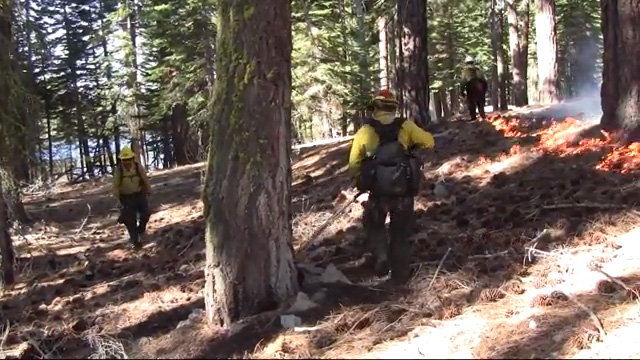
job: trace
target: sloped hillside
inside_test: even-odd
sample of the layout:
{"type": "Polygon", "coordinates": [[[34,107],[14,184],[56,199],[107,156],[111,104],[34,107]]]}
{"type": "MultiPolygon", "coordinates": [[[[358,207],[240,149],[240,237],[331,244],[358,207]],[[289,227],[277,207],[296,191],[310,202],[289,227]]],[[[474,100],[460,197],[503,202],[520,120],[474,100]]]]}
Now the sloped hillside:
{"type": "Polygon", "coordinates": [[[633,209],[640,200],[636,179],[640,147],[617,145],[614,136],[596,131],[588,121],[570,118],[554,123],[547,117],[519,112],[493,116],[487,121],[453,121],[439,126],[436,150],[425,158],[425,185],[417,200],[412,262],[415,277],[406,288],[393,288],[370,271],[364,251],[365,238],[359,222],[364,195],[311,244],[308,236],[352,195],[345,169],[349,141],[304,148],[295,154],[293,197],[294,244],[309,308],[295,312],[296,328],[284,330],[278,312],[251,319],[230,331],[210,328],[202,320],[203,228],[199,195],[202,168],[201,164],[152,174],[154,210],[144,248],[137,252],[125,248],[124,228],[116,225],[116,203],[108,194],[108,184],[100,182],[30,194],[26,204],[37,222],[32,228],[16,229],[20,283],[1,297],[2,319],[10,325],[2,349],[11,355],[60,357],[102,356],[159,357],[399,357],[538,357],[582,355],[596,357],[615,331],[637,323],[637,250],[627,234],[639,220],[633,209]],[[334,274],[323,281],[310,281],[328,273],[334,274]],[[441,190],[436,197],[432,190],[436,183],[441,190]]]}

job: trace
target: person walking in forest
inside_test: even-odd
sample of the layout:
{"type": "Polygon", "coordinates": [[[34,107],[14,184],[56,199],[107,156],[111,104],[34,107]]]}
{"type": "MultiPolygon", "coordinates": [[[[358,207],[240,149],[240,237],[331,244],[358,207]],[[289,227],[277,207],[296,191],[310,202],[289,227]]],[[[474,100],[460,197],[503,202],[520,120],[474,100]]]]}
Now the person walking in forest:
{"type": "Polygon", "coordinates": [[[485,98],[488,87],[488,85],[481,71],[476,64],[475,60],[472,56],[467,56],[462,74],[462,81],[461,92],[462,96],[466,98],[466,102],[468,107],[471,120],[476,120],[476,109],[478,110],[482,119],[486,119],[485,108],[485,98]]]}
{"type": "Polygon", "coordinates": [[[375,94],[371,104],[373,116],[364,120],[364,124],[354,136],[349,157],[349,170],[355,181],[356,188],[363,192],[369,192],[369,198],[365,206],[362,221],[368,240],[372,246],[375,260],[375,271],[378,276],[386,276],[391,266],[391,278],[395,283],[400,284],[407,282],[410,274],[410,249],[409,238],[413,224],[414,214],[414,198],[417,194],[420,181],[422,177],[420,160],[412,152],[417,148],[430,149],[434,147],[434,137],[410,120],[397,117],[398,102],[394,94],[386,89],[375,94]],[[385,224],[387,213],[391,216],[389,240],[386,235],[385,224]]]}
{"type": "Polygon", "coordinates": [[[134,152],[127,145],[120,151],[118,165],[114,172],[114,196],[119,200],[121,207],[121,213],[118,222],[124,224],[128,232],[130,242],[133,247],[140,248],[140,238],[146,233],[146,227],[150,217],[148,198],[151,192],[151,187],[144,168],[136,159],[134,152]],[[138,223],[138,215],[140,218],[138,223]]]}

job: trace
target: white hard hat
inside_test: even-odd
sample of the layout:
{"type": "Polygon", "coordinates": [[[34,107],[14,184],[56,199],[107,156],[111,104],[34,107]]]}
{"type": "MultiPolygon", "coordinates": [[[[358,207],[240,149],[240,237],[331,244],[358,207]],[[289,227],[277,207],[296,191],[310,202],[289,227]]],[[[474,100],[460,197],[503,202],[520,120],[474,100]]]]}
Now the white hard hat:
{"type": "Polygon", "coordinates": [[[465,59],[465,63],[474,63],[475,61],[475,60],[472,56],[468,55],[467,55],[465,59]]]}

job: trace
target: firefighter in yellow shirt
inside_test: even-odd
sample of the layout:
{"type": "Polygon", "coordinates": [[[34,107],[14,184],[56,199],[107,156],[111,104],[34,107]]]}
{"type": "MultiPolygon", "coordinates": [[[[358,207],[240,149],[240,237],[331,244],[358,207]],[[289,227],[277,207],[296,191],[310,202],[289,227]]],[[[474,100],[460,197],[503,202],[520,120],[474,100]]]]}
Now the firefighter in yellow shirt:
{"type": "Polygon", "coordinates": [[[484,111],[486,94],[488,87],[488,85],[481,71],[477,66],[474,58],[468,55],[465,61],[465,65],[462,72],[462,81],[461,92],[462,96],[466,98],[466,102],[468,107],[471,120],[476,120],[476,108],[478,111],[482,119],[486,119],[485,109],[484,111]]]}
{"type": "Polygon", "coordinates": [[[396,117],[398,103],[394,94],[386,89],[374,95],[372,103],[373,117],[365,120],[365,125],[360,128],[354,136],[349,159],[349,170],[359,190],[369,192],[369,198],[365,206],[363,225],[374,252],[376,273],[380,276],[387,275],[391,266],[391,277],[393,282],[401,284],[409,280],[410,270],[409,238],[414,220],[414,197],[417,193],[421,175],[421,162],[411,153],[414,148],[430,149],[434,147],[434,137],[419,127],[412,121],[396,117]],[[390,242],[386,235],[385,220],[388,213],[391,217],[390,230],[390,242]]]}
{"type": "Polygon", "coordinates": [[[126,145],[121,151],[119,155],[119,162],[114,174],[114,178],[113,191],[115,196],[119,201],[121,205],[121,212],[118,220],[126,226],[129,236],[130,243],[136,248],[140,248],[140,238],[146,231],[146,226],[150,217],[150,211],[148,201],[148,197],[151,192],[151,187],[144,168],[141,164],[137,163],[134,152],[126,145]],[[138,223],[138,215],[140,218],[138,223]]]}

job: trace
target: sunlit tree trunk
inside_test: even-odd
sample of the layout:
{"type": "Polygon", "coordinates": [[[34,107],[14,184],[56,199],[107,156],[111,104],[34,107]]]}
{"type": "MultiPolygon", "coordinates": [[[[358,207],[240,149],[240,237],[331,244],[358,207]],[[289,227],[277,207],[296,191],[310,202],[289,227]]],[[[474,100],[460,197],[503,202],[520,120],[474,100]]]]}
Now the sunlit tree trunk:
{"type": "Polygon", "coordinates": [[[538,82],[539,104],[552,104],[558,102],[560,98],[558,69],[557,58],[557,45],[555,0],[536,0],[536,32],[538,75],[538,82]]]}
{"type": "Polygon", "coordinates": [[[513,104],[517,106],[524,106],[528,104],[527,85],[528,53],[529,17],[529,0],[506,0],[509,31],[510,67],[512,78],[512,96],[513,104]],[[519,2],[521,6],[518,10],[519,2]]]}
{"type": "Polygon", "coordinates": [[[379,44],[378,42],[379,49],[380,83],[380,89],[388,89],[389,87],[388,55],[387,34],[387,20],[385,16],[378,18],[377,23],[379,35],[379,44]]]}
{"type": "Polygon", "coordinates": [[[496,7],[497,5],[497,0],[491,0],[489,18],[490,25],[491,53],[492,57],[491,70],[491,86],[490,97],[493,111],[497,111],[499,108],[499,91],[500,85],[498,67],[498,56],[499,36],[497,13],[496,7]]]}
{"type": "Polygon", "coordinates": [[[291,243],[290,200],[291,168],[290,162],[291,142],[291,9],[289,0],[218,0],[217,79],[214,92],[211,140],[203,201],[204,205],[206,254],[205,283],[205,300],[208,319],[215,324],[227,327],[239,319],[276,308],[298,292],[291,243]]]}

